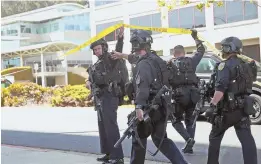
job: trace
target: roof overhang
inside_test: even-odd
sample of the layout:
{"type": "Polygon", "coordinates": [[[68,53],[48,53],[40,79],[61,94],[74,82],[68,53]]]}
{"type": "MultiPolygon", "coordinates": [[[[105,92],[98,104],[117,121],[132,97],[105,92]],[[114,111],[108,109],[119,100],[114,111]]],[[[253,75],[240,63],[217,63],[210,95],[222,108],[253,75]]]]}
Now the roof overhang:
{"type": "Polygon", "coordinates": [[[65,52],[78,46],[77,44],[71,42],[63,41],[57,41],[55,42],[50,42],[44,43],[28,46],[20,47],[20,48],[7,51],[3,51],[1,52],[1,56],[3,59],[7,59],[17,57],[26,56],[39,55],[42,53],[44,54],[49,53],[53,53],[61,51],[65,52]]]}
{"type": "Polygon", "coordinates": [[[77,15],[85,13],[87,13],[91,10],[88,8],[83,9],[74,11],[66,12],[48,12],[48,14],[41,14],[35,15],[19,16],[14,18],[6,19],[1,19],[1,24],[2,26],[5,25],[17,22],[35,22],[35,23],[44,21],[54,19],[56,19],[67,16],[77,15]]]}

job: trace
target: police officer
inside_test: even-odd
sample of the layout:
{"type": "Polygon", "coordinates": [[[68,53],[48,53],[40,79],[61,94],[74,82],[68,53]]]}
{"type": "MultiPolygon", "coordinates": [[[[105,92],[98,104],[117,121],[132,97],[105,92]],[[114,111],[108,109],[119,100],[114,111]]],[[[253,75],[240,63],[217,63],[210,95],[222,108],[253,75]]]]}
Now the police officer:
{"type": "Polygon", "coordinates": [[[198,79],[195,72],[197,66],[201,60],[205,51],[205,49],[202,43],[198,38],[196,30],[192,30],[192,36],[196,43],[197,51],[194,56],[190,57],[185,57],[185,51],[183,45],[178,45],[174,47],[174,59],[171,59],[171,63],[176,70],[173,72],[172,77],[171,83],[173,90],[175,94],[175,98],[177,102],[176,105],[176,110],[174,115],[177,119],[172,120],[172,125],[176,130],[183,138],[186,142],[185,147],[181,150],[185,153],[193,153],[193,146],[195,142],[194,138],[195,134],[195,127],[193,128],[192,126],[194,118],[193,113],[196,104],[199,100],[199,93],[197,87],[198,79]],[[185,112],[185,121],[186,129],[182,122],[183,116],[185,112]]]}
{"type": "Polygon", "coordinates": [[[241,143],[243,151],[244,164],[257,164],[257,151],[255,142],[253,137],[251,133],[250,124],[250,120],[249,116],[255,113],[253,106],[253,100],[249,96],[252,91],[253,79],[257,78],[251,73],[256,71],[256,68],[252,66],[248,63],[244,62],[236,56],[241,53],[242,43],[237,37],[229,37],[222,40],[221,45],[221,51],[223,56],[226,60],[222,61],[218,66],[217,75],[216,73],[215,92],[213,98],[210,105],[212,107],[206,110],[206,115],[212,124],[212,128],[209,137],[208,161],[206,162],[209,164],[219,164],[219,156],[220,146],[221,142],[226,130],[231,127],[234,126],[237,136],[241,143]]]}
{"type": "MultiPolygon", "coordinates": [[[[118,68],[113,67],[120,61],[111,59],[110,54],[108,51],[108,45],[104,39],[101,39],[91,44],[91,48],[93,52],[99,59],[88,71],[90,76],[92,76],[92,80],[89,78],[87,85],[89,87],[92,89],[93,94],[97,94],[101,102],[101,109],[97,111],[99,120],[98,123],[100,139],[101,153],[106,155],[100,158],[97,158],[97,161],[101,161],[105,164],[124,164],[123,155],[123,151],[121,146],[118,148],[114,148],[114,144],[120,137],[119,129],[117,122],[117,111],[119,103],[119,99],[118,95],[119,91],[119,87],[111,84],[118,83],[121,81],[118,74],[119,70],[114,70],[118,68]],[[93,85],[90,81],[93,81],[94,85],[98,88],[92,88],[89,86],[93,85]]],[[[118,41],[116,45],[116,51],[122,51],[123,43],[123,30],[121,27],[121,31],[118,37],[118,41]]]]}
{"type": "MultiPolygon", "coordinates": [[[[137,67],[137,73],[135,77],[135,86],[134,84],[135,92],[135,106],[136,114],[137,118],[141,121],[143,120],[143,111],[146,105],[150,102],[152,97],[154,97],[150,93],[151,86],[158,86],[153,89],[159,90],[162,84],[159,84],[160,78],[155,66],[156,65],[149,64],[154,55],[150,52],[152,40],[151,34],[147,31],[142,30],[138,30],[132,34],[131,38],[131,42],[133,51],[140,56],[137,62],[136,69],[137,67]]],[[[186,160],[185,160],[180,152],[174,143],[174,142],[169,139],[165,133],[164,139],[161,146],[159,150],[171,161],[171,163],[187,164],[186,160]]],[[[142,139],[141,141],[145,149],[144,150],[135,137],[133,137],[132,149],[131,155],[131,159],[130,164],[140,164],[144,163],[145,159],[146,150],[146,144],[147,138],[142,139]]],[[[153,124],[153,128],[151,136],[153,141],[156,146],[159,146],[162,137],[164,133],[164,119],[160,119],[155,122],[152,118],[153,124]]]]}

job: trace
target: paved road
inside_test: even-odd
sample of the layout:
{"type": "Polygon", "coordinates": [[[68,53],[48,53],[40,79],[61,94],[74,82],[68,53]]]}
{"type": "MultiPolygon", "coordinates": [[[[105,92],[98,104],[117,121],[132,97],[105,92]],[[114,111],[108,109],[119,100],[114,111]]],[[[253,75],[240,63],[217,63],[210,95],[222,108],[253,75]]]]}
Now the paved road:
{"type": "MultiPolygon", "coordinates": [[[[53,149],[66,150],[89,153],[99,154],[100,151],[97,120],[97,113],[91,108],[55,108],[39,107],[31,108],[26,107],[22,108],[1,108],[2,120],[1,119],[2,125],[1,129],[2,133],[2,144],[19,145],[31,147],[39,147],[49,149],[53,149]]],[[[220,163],[229,164],[243,164],[241,145],[236,135],[234,128],[230,128],[226,133],[223,139],[220,154],[220,163]]],[[[194,155],[186,155],[185,158],[190,162],[194,164],[201,164],[206,163],[207,158],[208,140],[208,136],[211,128],[211,124],[201,121],[197,123],[197,129],[195,137],[196,141],[194,152],[194,155]]],[[[121,130],[121,135],[127,127],[126,121],[126,117],[132,109],[128,108],[122,108],[118,110],[118,123],[121,130]]],[[[167,129],[168,137],[172,139],[180,149],[184,146],[184,141],[180,135],[175,130],[169,123],[167,129]]],[[[252,132],[255,139],[258,151],[259,160],[259,164],[261,164],[261,125],[256,125],[251,127],[252,132]]],[[[130,156],[131,139],[126,139],[123,143],[124,155],[128,157],[130,156]]],[[[148,154],[147,154],[146,158],[150,160],[169,161],[159,152],[154,158],[148,154]]],[[[150,138],[148,141],[148,149],[154,152],[156,149],[150,138]]]]}
{"type": "MultiPolygon", "coordinates": [[[[71,152],[57,151],[53,150],[41,149],[37,149],[25,147],[17,147],[6,145],[2,145],[1,148],[2,149],[1,156],[2,154],[1,163],[4,164],[101,164],[101,162],[97,162],[96,159],[98,156],[94,154],[79,153],[71,152]]],[[[161,162],[147,161],[146,160],[145,164],[158,164],[161,162]]],[[[125,157],[125,163],[129,163],[129,159],[125,157]]]]}

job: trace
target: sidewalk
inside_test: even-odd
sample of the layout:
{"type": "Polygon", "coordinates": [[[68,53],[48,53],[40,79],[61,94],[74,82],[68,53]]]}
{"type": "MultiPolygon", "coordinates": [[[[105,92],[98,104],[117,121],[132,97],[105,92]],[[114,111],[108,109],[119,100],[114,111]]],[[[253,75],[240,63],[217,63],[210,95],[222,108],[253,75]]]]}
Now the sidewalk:
{"type": "MultiPolygon", "coordinates": [[[[8,144],[53,149],[66,150],[80,152],[99,154],[100,150],[99,145],[99,141],[97,119],[97,113],[91,108],[58,108],[37,107],[33,108],[1,108],[2,116],[2,144],[8,144]]],[[[231,164],[243,164],[241,145],[236,136],[234,129],[230,128],[226,133],[222,142],[222,146],[220,154],[220,163],[231,164]]],[[[201,164],[206,163],[208,144],[208,137],[211,127],[209,123],[201,122],[197,122],[197,129],[195,138],[196,143],[193,155],[185,155],[186,159],[194,164],[201,164]]],[[[127,128],[126,117],[131,111],[131,109],[125,108],[120,108],[118,111],[118,122],[121,133],[127,128]]],[[[172,139],[180,149],[183,147],[184,143],[183,139],[178,134],[170,124],[168,124],[167,133],[168,131],[168,137],[172,139]]],[[[259,158],[261,158],[261,126],[252,126],[252,132],[255,138],[258,149],[259,158]]],[[[131,139],[126,139],[123,143],[124,152],[125,156],[129,157],[131,148],[131,139]]],[[[146,158],[152,160],[163,161],[167,162],[168,160],[159,152],[154,158],[148,154],[147,154],[146,158]]],[[[148,149],[153,152],[156,148],[150,138],[148,141],[148,149]]]]}

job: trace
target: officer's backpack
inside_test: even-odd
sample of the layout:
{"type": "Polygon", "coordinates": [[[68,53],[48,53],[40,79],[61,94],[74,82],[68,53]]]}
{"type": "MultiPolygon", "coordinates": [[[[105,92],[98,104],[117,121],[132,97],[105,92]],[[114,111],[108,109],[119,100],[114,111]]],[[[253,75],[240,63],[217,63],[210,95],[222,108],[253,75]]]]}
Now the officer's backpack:
{"type": "Polygon", "coordinates": [[[171,72],[170,82],[172,87],[175,88],[184,85],[197,85],[198,81],[198,79],[193,68],[192,63],[192,59],[189,57],[181,57],[183,58],[171,60],[168,64],[171,72]]]}
{"type": "MultiPolygon", "coordinates": [[[[236,67],[237,72],[236,83],[238,84],[237,89],[238,89],[238,93],[252,93],[252,86],[254,81],[256,81],[257,72],[257,68],[255,63],[254,62],[254,61],[249,63],[242,60],[241,60],[240,64],[236,67]]],[[[230,88],[233,89],[235,88],[230,88]]]]}
{"type": "Polygon", "coordinates": [[[169,82],[170,72],[167,66],[166,60],[165,62],[163,59],[159,57],[155,51],[150,52],[153,54],[149,57],[150,60],[153,64],[157,71],[158,76],[160,77],[162,87],[164,85],[165,85],[169,87],[169,82]]]}

